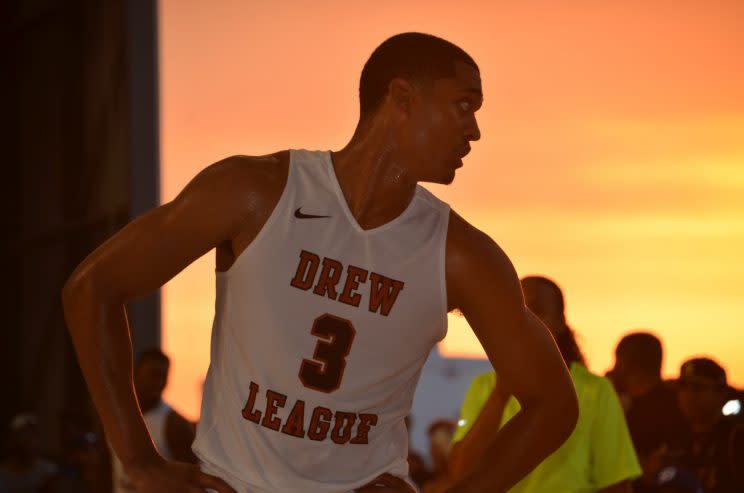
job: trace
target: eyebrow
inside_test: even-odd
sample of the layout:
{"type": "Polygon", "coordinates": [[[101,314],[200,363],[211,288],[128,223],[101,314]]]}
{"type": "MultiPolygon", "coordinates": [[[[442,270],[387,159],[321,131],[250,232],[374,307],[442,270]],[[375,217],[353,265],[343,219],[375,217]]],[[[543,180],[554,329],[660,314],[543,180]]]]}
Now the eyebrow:
{"type": "Polygon", "coordinates": [[[482,90],[474,88],[470,87],[472,88],[466,88],[464,91],[468,93],[473,94],[477,96],[482,100],[483,98],[482,90]]]}

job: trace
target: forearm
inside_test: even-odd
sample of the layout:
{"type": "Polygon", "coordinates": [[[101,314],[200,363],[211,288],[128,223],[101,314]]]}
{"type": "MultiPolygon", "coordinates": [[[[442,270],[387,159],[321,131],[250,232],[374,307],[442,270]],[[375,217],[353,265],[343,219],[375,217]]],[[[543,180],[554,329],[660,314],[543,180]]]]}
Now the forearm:
{"type": "Polygon", "coordinates": [[[89,281],[79,280],[68,282],[63,291],[63,299],[65,318],[83,375],[111,446],[129,472],[161,459],[149,435],[136,399],[132,376],[132,348],[129,328],[123,303],[106,300],[95,284],[89,281]]]}
{"type": "Polygon", "coordinates": [[[472,455],[474,460],[466,465],[464,473],[448,493],[460,493],[481,491],[498,492],[506,491],[530,472],[565,441],[575,426],[575,420],[571,418],[572,403],[562,407],[548,402],[525,407],[489,440],[481,456],[472,455]]]}
{"type": "Polygon", "coordinates": [[[472,465],[477,464],[480,459],[487,453],[488,449],[500,427],[504,408],[509,396],[499,391],[500,386],[499,382],[483,407],[475,422],[462,440],[455,444],[451,450],[448,461],[450,476],[454,479],[461,479],[472,470],[472,465]]]}

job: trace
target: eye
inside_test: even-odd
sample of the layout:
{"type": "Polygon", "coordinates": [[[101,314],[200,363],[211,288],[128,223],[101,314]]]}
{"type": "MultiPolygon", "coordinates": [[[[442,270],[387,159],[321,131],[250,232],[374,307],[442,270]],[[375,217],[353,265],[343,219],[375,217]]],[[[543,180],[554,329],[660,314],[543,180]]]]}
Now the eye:
{"type": "Polygon", "coordinates": [[[461,110],[466,113],[472,110],[472,106],[469,100],[465,99],[463,99],[458,103],[461,110]]]}

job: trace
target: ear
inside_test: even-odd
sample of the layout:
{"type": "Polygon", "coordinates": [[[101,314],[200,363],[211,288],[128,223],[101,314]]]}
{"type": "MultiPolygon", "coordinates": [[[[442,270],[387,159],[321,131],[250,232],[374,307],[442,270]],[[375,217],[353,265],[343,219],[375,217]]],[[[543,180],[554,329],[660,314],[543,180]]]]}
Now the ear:
{"type": "Polygon", "coordinates": [[[409,116],[411,109],[411,105],[414,95],[415,88],[413,86],[409,81],[401,78],[395,78],[390,81],[388,88],[388,97],[395,109],[405,116],[409,116]]]}

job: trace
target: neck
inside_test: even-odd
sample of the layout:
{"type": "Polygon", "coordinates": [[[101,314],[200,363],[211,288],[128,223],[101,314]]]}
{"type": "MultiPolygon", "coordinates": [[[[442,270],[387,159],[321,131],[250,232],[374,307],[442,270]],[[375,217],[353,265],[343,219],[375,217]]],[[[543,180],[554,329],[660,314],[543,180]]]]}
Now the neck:
{"type": "Polygon", "coordinates": [[[345,199],[352,214],[363,229],[370,229],[384,224],[392,220],[403,212],[412,199],[415,191],[416,181],[411,178],[406,168],[397,156],[397,151],[392,131],[381,117],[367,122],[360,122],[350,142],[340,151],[331,153],[334,169],[345,199]]]}

